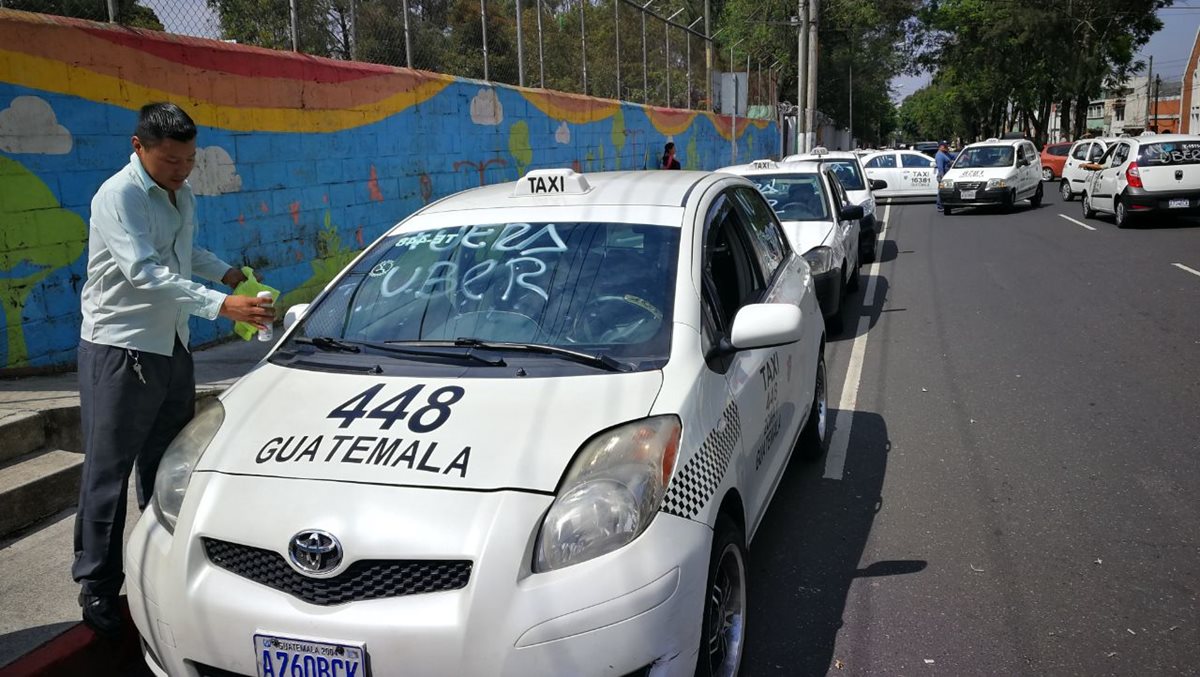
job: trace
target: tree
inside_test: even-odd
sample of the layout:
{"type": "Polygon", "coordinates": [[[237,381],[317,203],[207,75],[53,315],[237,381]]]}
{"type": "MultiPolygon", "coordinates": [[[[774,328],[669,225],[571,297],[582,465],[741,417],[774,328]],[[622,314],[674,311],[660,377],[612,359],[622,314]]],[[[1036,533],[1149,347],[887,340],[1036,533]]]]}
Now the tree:
{"type": "MultiPolygon", "coordinates": [[[[76,0],[5,0],[2,6],[12,9],[107,22],[109,18],[106,2],[99,1],[91,2],[80,2],[76,0]]],[[[162,31],[164,27],[153,10],[147,7],[137,4],[137,0],[116,0],[116,22],[126,26],[162,31]]]]}
{"type": "MultiPolygon", "coordinates": [[[[217,12],[223,37],[239,43],[284,50],[292,48],[291,18],[289,0],[207,0],[209,6],[217,12]]],[[[350,0],[297,0],[299,50],[310,54],[340,58],[349,58],[350,0]]]]}

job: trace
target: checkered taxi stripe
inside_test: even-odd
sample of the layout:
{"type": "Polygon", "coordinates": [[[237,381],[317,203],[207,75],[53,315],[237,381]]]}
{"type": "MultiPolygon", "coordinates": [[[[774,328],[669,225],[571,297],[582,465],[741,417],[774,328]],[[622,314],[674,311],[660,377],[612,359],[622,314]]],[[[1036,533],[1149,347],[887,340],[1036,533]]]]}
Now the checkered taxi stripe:
{"type": "Polygon", "coordinates": [[[740,421],[736,404],[731,401],[722,414],[724,427],[719,426],[708,434],[698,453],[691,458],[671,483],[663,500],[661,511],[685,518],[693,518],[710,500],[725,474],[740,436],[740,421]]]}

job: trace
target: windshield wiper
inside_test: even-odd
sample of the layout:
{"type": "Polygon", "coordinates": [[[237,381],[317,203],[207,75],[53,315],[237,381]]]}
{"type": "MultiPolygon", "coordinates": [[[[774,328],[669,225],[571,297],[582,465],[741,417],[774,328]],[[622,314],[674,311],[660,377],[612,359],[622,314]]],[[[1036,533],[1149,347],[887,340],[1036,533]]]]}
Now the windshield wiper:
{"type": "Polygon", "coordinates": [[[489,366],[502,367],[507,365],[502,358],[490,359],[475,354],[468,350],[464,352],[444,352],[415,347],[408,348],[377,342],[338,339],[331,337],[322,336],[313,338],[305,337],[296,337],[295,342],[303,344],[312,345],[322,350],[360,353],[363,347],[374,350],[387,353],[414,356],[420,356],[463,361],[472,361],[489,366]]]}
{"type": "Polygon", "coordinates": [[[453,345],[461,347],[522,351],[554,355],[566,358],[580,363],[614,372],[627,372],[632,370],[632,365],[619,361],[604,353],[592,354],[551,345],[527,343],[503,342],[492,342],[470,337],[461,337],[454,340],[453,345]]]}
{"type": "Polygon", "coordinates": [[[356,353],[362,352],[359,346],[328,336],[310,337],[301,336],[294,339],[294,342],[306,345],[311,345],[323,351],[334,351],[356,353]]]}

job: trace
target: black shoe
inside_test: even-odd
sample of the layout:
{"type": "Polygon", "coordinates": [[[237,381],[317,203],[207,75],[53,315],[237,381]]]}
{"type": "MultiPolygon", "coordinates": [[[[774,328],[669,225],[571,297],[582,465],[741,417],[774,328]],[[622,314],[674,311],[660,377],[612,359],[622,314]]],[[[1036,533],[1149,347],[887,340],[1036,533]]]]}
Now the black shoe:
{"type": "Polygon", "coordinates": [[[79,603],[82,608],[82,618],[85,624],[100,636],[110,639],[115,639],[121,637],[123,626],[123,622],[118,595],[90,595],[80,592],[79,603]]]}

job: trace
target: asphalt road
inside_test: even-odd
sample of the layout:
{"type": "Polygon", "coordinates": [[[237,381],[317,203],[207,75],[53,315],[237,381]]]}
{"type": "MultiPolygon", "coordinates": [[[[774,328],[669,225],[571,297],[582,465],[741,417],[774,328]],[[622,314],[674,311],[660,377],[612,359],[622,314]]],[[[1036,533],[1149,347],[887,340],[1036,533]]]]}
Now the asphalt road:
{"type": "Polygon", "coordinates": [[[745,675],[1200,675],[1200,276],[1174,264],[1200,271],[1200,222],[1119,230],[1107,219],[1085,221],[1092,231],[1059,215],[1082,221],[1080,206],[1049,191],[1042,208],[1019,207],[1013,214],[968,210],[945,217],[930,204],[892,206],[873,286],[865,284],[851,300],[853,317],[827,347],[832,407],[839,407],[833,445],[845,450],[813,465],[793,462],[750,549],[750,604],[745,675]]]}

